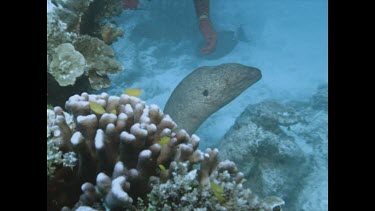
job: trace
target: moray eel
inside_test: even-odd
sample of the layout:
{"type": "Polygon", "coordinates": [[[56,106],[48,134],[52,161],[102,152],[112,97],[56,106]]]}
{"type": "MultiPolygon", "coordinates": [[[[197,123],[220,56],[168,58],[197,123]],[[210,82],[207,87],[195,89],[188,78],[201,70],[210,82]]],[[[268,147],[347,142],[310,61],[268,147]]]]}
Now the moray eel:
{"type": "Polygon", "coordinates": [[[256,82],[261,79],[262,75],[260,70],[256,68],[235,63],[228,63],[216,66],[206,66],[198,68],[182,80],[175,89],[168,100],[164,109],[164,113],[170,115],[172,119],[176,122],[178,127],[186,130],[189,134],[193,134],[202,123],[211,115],[230,102],[256,82]]]}

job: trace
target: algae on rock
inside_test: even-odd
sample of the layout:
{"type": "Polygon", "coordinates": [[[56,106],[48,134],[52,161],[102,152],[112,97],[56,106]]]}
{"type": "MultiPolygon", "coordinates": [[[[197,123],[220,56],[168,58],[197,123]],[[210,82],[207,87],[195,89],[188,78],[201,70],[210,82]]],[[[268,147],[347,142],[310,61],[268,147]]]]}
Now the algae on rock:
{"type": "Polygon", "coordinates": [[[81,52],[86,59],[87,65],[87,75],[89,79],[91,87],[96,90],[110,86],[110,82],[106,74],[114,74],[119,71],[123,69],[121,63],[115,60],[115,56],[112,48],[107,45],[101,40],[97,38],[85,35],[80,37],[73,43],[76,49],[81,52]]]}

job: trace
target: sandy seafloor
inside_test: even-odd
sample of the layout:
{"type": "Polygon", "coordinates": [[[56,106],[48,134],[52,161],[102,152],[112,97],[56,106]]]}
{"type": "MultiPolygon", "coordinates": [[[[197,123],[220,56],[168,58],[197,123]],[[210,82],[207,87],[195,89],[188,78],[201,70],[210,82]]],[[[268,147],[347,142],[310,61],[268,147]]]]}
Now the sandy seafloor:
{"type": "MultiPolygon", "coordinates": [[[[149,104],[156,104],[163,108],[173,90],[182,79],[198,67],[217,65],[230,62],[234,62],[259,68],[262,72],[262,79],[243,93],[233,101],[207,119],[195,133],[202,138],[200,148],[204,149],[218,142],[247,105],[257,103],[267,99],[276,99],[281,101],[298,100],[308,100],[320,84],[328,82],[328,2],[324,0],[239,0],[229,1],[223,0],[211,1],[211,18],[217,31],[229,30],[236,31],[240,26],[249,41],[239,41],[235,48],[225,56],[214,60],[208,60],[200,56],[198,52],[202,39],[197,27],[195,14],[192,1],[151,0],[153,1],[141,1],[140,9],[135,11],[124,11],[121,16],[113,19],[118,25],[124,29],[125,35],[112,45],[120,62],[124,65],[125,70],[115,75],[110,76],[113,86],[105,91],[110,94],[120,95],[128,87],[135,87],[143,90],[141,98],[149,104]]],[[[324,167],[311,176],[311,181],[319,183],[304,191],[312,199],[300,210],[327,210],[327,161],[322,160],[324,167]],[[315,205],[311,202],[320,202],[315,205]]]]}

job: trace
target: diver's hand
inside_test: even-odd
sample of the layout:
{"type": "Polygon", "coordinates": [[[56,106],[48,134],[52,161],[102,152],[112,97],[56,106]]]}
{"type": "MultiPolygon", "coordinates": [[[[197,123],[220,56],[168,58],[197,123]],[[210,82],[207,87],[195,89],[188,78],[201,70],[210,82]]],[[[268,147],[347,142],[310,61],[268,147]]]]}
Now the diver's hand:
{"type": "Polygon", "coordinates": [[[129,9],[132,10],[137,9],[137,8],[139,1],[140,0],[122,0],[124,4],[124,5],[123,9],[125,10],[129,9]]]}
{"type": "Polygon", "coordinates": [[[214,49],[216,45],[217,40],[217,36],[215,31],[212,25],[210,20],[207,18],[204,19],[199,22],[199,27],[202,34],[205,40],[206,46],[200,49],[202,54],[207,54],[211,53],[214,49]]]}

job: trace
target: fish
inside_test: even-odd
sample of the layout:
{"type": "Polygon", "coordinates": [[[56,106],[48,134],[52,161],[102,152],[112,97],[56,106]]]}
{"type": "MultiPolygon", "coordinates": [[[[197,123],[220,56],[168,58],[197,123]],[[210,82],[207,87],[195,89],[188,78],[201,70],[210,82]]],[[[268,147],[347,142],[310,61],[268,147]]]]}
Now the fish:
{"type": "Polygon", "coordinates": [[[129,88],[125,90],[124,93],[125,94],[129,95],[130,96],[138,97],[142,94],[142,90],[137,88],[129,88]]]}
{"type": "Polygon", "coordinates": [[[167,171],[164,165],[160,164],[159,167],[160,169],[163,173],[167,171]]]}
{"type": "Polygon", "coordinates": [[[224,190],[221,186],[217,184],[212,182],[210,185],[210,187],[213,192],[215,196],[219,201],[221,203],[225,202],[225,198],[223,196],[224,190]]]}
{"type": "Polygon", "coordinates": [[[183,79],[174,90],[168,100],[163,111],[164,113],[169,115],[174,120],[178,127],[175,129],[185,129],[189,134],[193,134],[202,123],[211,115],[230,102],[255,83],[260,80],[262,76],[261,71],[257,68],[236,63],[227,63],[215,66],[207,66],[199,67],[183,79]]]}
{"type": "Polygon", "coordinates": [[[166,136],[164,136],[160,139],[159,144],[159,145],[163,146],[167,145],[170,141],[170,137],[166,136]]]}
{"type": "Polygon", "coordinates": [[[99,104],[95,102],[90,102],[89,105],[90,105],[90,109],[95,113],[100,115],[105,113],[106,112],[104,108],[99,104]]]}

